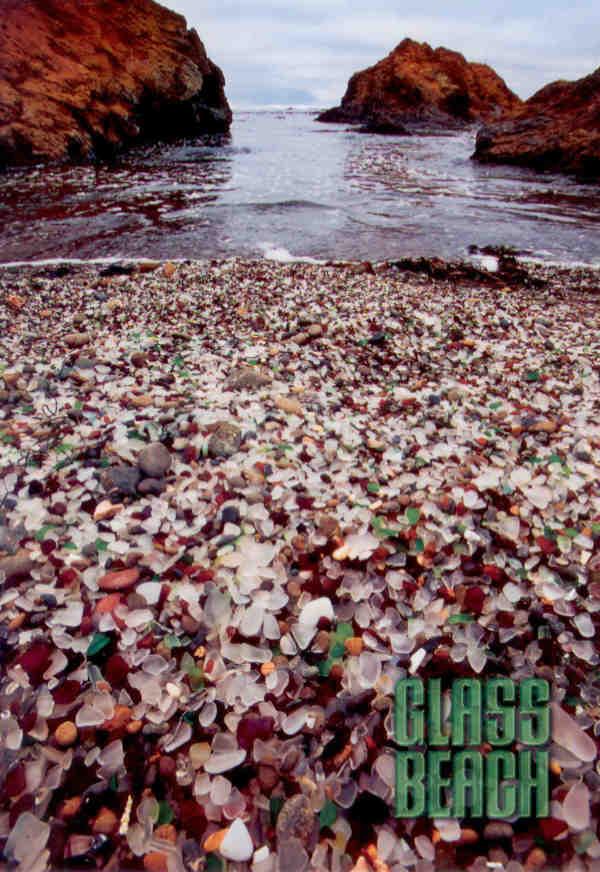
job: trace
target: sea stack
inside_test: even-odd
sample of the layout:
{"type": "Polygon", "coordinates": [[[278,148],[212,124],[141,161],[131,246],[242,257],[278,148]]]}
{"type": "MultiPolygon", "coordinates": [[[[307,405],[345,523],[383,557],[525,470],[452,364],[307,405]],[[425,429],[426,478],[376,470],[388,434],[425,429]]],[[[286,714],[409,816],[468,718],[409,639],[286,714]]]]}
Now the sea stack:
{"type": "Polygon", "coordinates": [[[518,108],[521,102],[496,72],[487,65],[468,62],[461,54],[442,47],[434,49],[428,44],[405,39],[385,58],[373,66],[352,76],[340,106],[322,113],[317,120],[325,122],[360,124],[366,132],[408,132],[415,127],[458,127],[484,120],[500,119],[518,108]]]}
{"type": "Polygon", "coordinates": [[[520,165],[540,170],[560,171],[592,179],[600,179],[600,67],[594,73],[575,81],[557,81],[542,88],[521,106],[513,117],[500,123],[486,125],[478,134],[474,158],[482,162],[520,165]]]}
{"type": "Polygon", "coordinates": [[[130,144],[229,130],[232,114],[225,95],[223,72],[209,59],[197,32],[189,30],[183,17],[150,0],[85,0],[0,0],[0,166],[111,155],[130,144]]]}

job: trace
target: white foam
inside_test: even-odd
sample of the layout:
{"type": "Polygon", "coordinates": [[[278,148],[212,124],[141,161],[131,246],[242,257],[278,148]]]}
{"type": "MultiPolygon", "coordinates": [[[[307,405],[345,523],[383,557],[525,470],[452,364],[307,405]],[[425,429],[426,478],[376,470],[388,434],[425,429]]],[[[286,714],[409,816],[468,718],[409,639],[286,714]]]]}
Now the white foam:
{"type": "Polygon", "coordinates": [[[539,266],[564,269],[583,269],[593,271],[600,271],[600,261],[595,261],[591,262],[572,260],[560,260],[531,256],[516,257],[521,263],[539,266]]]}
{"type": "Polygon", "coordinates": [[[280,263],[293,263],[300,262],[314,264],[324,264],[326,261],[314,259],[310,257],[294,255],[283,246],[279,246],[272,242],[262,242],[258,244],[259,250],[263,252],[263,257],[268,260],[280,263]]]}
{"type": "MultiPolygon", "coordinates": [[[[114,264],[131,265],[135,265],[141,263],[146,263],[150,260],[155,260],[159,263],[165,262],[166,258],[151,258],[113,256],[84,259],[78,258],[53,258],[33,260],[27,260],[4,262],[0,262],[0,269],[23,267],[48,267],[68,265],[79,266],[108,265],[114,264]]],[[[185,262],[185,258],[167,258],[174,263],[181,263],[185,262]]]]}
{"type": "Polygon", "coordinates": [[[245,113],[260,114],[279,112],[299,113],[316,112],[323,111],[323,108],[310,104],[258,104],[238,105],[232,103],[232,112],[241,114],[245,113]]]}
{"type": "Polygon", "coordinates": [[[499,267],[499,258],[491,255],[474,255],[471,259],[475,264],[480,266],[483,269],[489,272],[494,273],[498,271],[499,267]]]}
{"type": "MultiPolygon", "coordinates": [[[[559,260],[551,257],[551,252],[541,251],[534,255],[516,255],[516,260],[525,265],[538,266],[562,269],[583,269],[593,271],[600,271],[600,261],[559,260]]],[[[470,256],[469,260],[476,265],[485,270],[493,273],[498,272],[499,266],[499,259],[497,256],[476,254],[470,256]]]]}
{"type": "Polygon", "coordinates": [[[27,260],[4,262],[0,263],[0,268],[31,267],[59,266],[64,265],[110,264],[115,263],[124,263],[125,259],[116,257],[108,257],[106,258],[85,259],[73,258],[53,258],[34,260],[27,260]]]}

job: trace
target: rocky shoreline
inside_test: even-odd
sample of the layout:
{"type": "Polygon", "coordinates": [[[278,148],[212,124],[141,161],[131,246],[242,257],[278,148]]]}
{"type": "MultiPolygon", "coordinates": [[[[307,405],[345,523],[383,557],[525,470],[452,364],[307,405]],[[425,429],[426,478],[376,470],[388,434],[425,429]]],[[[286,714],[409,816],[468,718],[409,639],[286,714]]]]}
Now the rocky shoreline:
{"type": "Polygon", "coordinates": [[[544,171],[564,172],[577,176],[580,180],[597,181],[600,177],[600,68],[591,74],[576,81],[557,81],[543,87],[513,113],[512,117],[501,122],[485,125],[478,133],[474,158],[484,163],[512,164],[544,171]]]}
{"type": "Polygon", "coordinates": [[[208,134],[227,134],[233,117],[225,93],[225,78],[220,68],[213,63],[196,31],[188,29],[185,18],[151,0],[128,0],[126,16],[122,4],[111,0],[88,0],[84,3],[64,0],[59,4],[38,0],[3,0],[0,21],[0,170],[15,165],[111,158],[129,146],[208,134]]]}
{"type": "Polygon", "coordinates": [[[600,614],[600,343],[597,272],[525,267],[501,252],[498,272],[439,261],[316,265],[245,260],[0,269],[0,614],[2,778],[0,836],[3,856],[21,870],[80,868],[305,872],[307,868],[363,872],[472,868],[511,861],[510,870],[597,868],[600,779],[596,770],[600,716],[598,623],[600,614]],[[540,676],[551,681],[556,705],[551,750],[551,817],[540,821],[394,820],[394,682],[407,674],[428,677],[540,676]]]}
{"type": "Polygon", "coordinates": [[[317,117],[318,121],[328,123],[361,124],[361,132],[405,135],[422,130],[449,130],[458,129],[477,122],[498,120],[507,117],[521,105],[521,101],[492,68],[484,64],[469,62],[460,53],[441,47],[434,49],[427,43],[422,43],[406,38],[393,49],[388,56],[369,68],[356,73],[351,77],[340,105],[327,110],[317,117]]]}

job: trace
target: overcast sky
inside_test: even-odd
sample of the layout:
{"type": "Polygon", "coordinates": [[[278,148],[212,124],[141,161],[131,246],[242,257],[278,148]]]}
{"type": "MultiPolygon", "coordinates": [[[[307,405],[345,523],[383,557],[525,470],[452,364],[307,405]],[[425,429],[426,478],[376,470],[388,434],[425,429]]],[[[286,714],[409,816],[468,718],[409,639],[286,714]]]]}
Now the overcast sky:
{"type": "Polygon", "coordinates": [[[328,106],[339,103],[351,74],[382,59],[404,36],[461,51],[468,59],[490,64],[521,97],[528,97],[541,86],[558,78],[579,78],[600,66],[600,3],[596,0],[574,0],[570,3],[543,0],[470,0],[444,0],[402,0],[398,2],[343,0],[255,0],[167,0],[164,4],[186,15],[189,25],[197,29],[212,59],[222,67],[226,75],[228,96],[234,108],[272,104],[328,106]]]}

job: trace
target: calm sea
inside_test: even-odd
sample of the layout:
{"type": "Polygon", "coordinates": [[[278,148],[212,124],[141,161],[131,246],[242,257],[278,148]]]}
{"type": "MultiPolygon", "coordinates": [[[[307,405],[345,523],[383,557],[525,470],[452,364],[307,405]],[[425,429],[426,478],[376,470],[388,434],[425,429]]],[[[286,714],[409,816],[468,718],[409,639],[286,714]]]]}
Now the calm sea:
{"type": "Polygon", "coordinates": [[[529,257],[552,261],[600,265],[600,185],[581,185],[562,175],[542,175],[509,167],[482,167],[470,160],[474,144],[475,130],[444,136],[389,137],[360,134],[345,127],[315,123],[314,113],[302,111],[237,112],[229,141],[220,144],[208,141],[176,144],[135,150],[111,165],[39,168],[12,171],[0,177],[0,263],[52,259],[154,258],[197,258],[234,256],[303,257],[322,259],[383,259],[417,255],[465,258],[470,246],[512,246],[529,257]]]}

